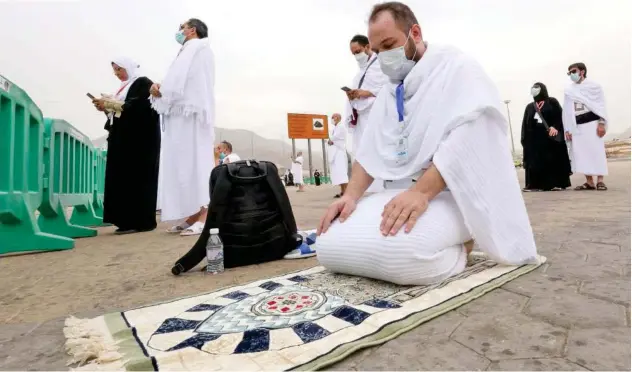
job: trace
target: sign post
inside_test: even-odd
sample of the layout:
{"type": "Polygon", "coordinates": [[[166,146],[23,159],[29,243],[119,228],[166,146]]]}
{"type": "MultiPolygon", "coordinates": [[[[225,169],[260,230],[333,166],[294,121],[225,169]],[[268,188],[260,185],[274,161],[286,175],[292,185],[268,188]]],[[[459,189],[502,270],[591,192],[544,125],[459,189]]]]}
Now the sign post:
{"type": "MultiPolygon", "coordinates": [[[[308,139],[309,178],[311,179],[313,172],[313,166],[311,148],[311,139],[317,139],[324,140],[329,138],[328,121],[327,115],[313,114],[308,114],[288,113],[288,137],[292,139],[293,149],[293,157],[296,157],[295,139],[308,139]]],[[[326,153],[323,152],[324,159],[326,159],[326,153]]],[[[301,173],[300,177],[304,177],[301,173]]]]}
{"type": "Polygon", "coordinates": [[[309,163],[309,175],[308,177],[311,181],[313,174],[314,170],[313,169],[312,156],[311,139],[308,139],[308,145],[309,163]]]}
{"type": "Polygon", "coordinates": [[[323,169],[324,175],[325,177],[329,177],[329,170],[328,159],[328,155],[326,151],[325,140],[323,139],[321,140],[322,144],[323,162],[323,169]]]}

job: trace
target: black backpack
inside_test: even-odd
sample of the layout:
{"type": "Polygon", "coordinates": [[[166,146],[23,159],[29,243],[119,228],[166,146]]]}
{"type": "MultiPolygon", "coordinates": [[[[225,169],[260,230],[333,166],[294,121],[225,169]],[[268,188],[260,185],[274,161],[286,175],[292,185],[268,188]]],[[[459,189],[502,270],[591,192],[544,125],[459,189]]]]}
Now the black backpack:
{"type": "Polygon", "coordinates": [[[206,257],[206,243],[210,236],[210,228],[218,228],[220,237],[224,246],[224,267],[230,268],[262,263],[280,259],[302,243],[302,238],[298,233],[290,202],[275,165],[266,161],[245,160],[218,166],[212,170],[210,178],[210,206],[203,231],[195,245],[173,265],[172,272],[176,276],[193,268],[206,257]]]}

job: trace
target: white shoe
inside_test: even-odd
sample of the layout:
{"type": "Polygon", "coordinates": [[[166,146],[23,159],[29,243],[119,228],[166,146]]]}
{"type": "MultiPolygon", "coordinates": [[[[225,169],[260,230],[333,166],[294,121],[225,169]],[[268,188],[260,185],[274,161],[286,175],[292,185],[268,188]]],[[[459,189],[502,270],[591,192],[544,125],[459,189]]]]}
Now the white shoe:
{"type": "Polygon", "coordinates": [[[189,227],[183,230],[180,234],[180,236],[191,236],[200,235],[202,232],[204,228],[204,223],[198,221],[189,227]]]}
{"type": "Polygon", "coordinates": [[[175,225],[167,229],[166,232],[172,234],[179,234],[183,232],[186,228],[190,227],[189,223],[183,222],[181,224],[177,225],[175,225]]]}

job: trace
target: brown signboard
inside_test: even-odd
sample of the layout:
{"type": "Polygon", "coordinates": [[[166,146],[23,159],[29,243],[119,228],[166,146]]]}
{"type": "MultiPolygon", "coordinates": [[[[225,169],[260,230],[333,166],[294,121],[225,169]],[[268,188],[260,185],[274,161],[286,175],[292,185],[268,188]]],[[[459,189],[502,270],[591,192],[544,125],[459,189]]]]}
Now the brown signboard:
{"type": "Polygon", "coordinates": [[[329,138],[328,125],[328,118],[326,115],[310,114],[300,114],[288,113],[288,137],[291,139],[325,139],[329,138]]]}

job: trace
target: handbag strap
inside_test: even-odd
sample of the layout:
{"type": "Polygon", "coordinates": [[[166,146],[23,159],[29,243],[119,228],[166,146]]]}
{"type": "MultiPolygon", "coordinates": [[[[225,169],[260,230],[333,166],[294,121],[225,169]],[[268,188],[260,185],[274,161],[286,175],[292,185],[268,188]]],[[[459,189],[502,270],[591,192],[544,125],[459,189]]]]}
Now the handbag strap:
{"type": "MultiPolygon", "coordinates": [[[[537,103],[538,102],[534,102],[534,106],[536,110],[542,121],[543,126],[544,126],[547,133],[549,132],[551,127],[548,124],[544,118],[543,114],[541,112],[540,108],[537,103]]],[[[557,135],[550,138],[557,142],[562,142],[563,140],[563,133],[560,131],[558,131],[557,135]]]]}
{"type": "Polygon", "coordinates": [[[370,60],[368,65],[364,72],[364,73],[361,78],[357,89],[360,89],[362,85],[369,68],[377,59],[377,56],[376,56],[371,60],[370,60]]]}
{"type": "MultiPolygon", "coordinates": [[[[539,116],[542,121],[542,125],[543,124],[547,132],[549,131],[550,127],[544,118],[544,117],[537,103],[537,102],[534,101],[533,104],[539,116]]],[[[542,102],[544,102],[543,100],[542,102]]]]}

